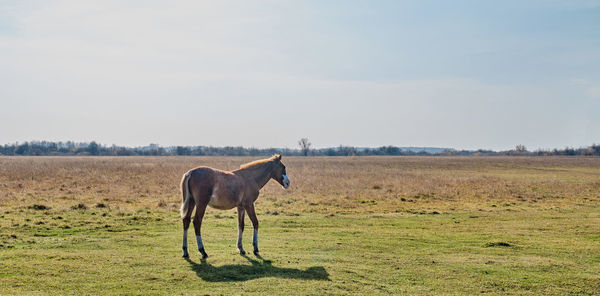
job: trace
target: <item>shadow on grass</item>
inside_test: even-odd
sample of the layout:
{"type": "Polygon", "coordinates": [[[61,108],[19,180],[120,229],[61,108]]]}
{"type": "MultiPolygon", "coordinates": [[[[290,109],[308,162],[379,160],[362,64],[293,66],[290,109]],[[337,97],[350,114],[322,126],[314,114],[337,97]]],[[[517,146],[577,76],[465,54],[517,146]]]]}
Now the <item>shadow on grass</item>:
{"type": "Polygon", "coordinates": [[[208,263],[203,258],[199,264],[186,257],[186,261],[190,264],[192,269],[196,272],[197,276],[208,282],[223,282],[244,281],[266,277],[273,277],[297,279],[316,280],[329,280],[329,275],[323,266],[310,267],[305,270],[290,268],[282,268],[273,266],[270,260],[265,260],[259,257],[262,261],[255,260],[245,255],[243,255],[252,265],[238,264],[232,265],[214,266],[208,263]]]}

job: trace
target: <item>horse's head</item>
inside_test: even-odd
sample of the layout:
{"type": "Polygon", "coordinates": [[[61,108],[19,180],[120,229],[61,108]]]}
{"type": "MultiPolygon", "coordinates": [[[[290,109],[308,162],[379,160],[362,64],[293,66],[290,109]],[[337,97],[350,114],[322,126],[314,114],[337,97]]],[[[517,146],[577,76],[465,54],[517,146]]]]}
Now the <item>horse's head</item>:
{"type": "Polygon", "coordinates": [[[279,154],[277,154],[273,156],[274,166],[272,171],[271,178],[277,181],[278,183],[282,185],[284,189],[288,188],[290,184],[290,181],[286,173],[286,167],[281,161],[282,156],[279,154]]]}

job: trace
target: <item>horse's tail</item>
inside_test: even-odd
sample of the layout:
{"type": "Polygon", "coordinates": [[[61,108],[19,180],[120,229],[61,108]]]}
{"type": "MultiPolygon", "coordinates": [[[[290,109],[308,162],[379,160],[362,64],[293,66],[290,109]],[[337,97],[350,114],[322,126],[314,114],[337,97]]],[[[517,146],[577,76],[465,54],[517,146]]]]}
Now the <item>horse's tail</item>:
{"type": "Polygon", "coordinates": [[[189,182],[191,175],[191,171],[189,171],[183,176],[181,184],[182,194],[182,204],[180,210],[181,218],[189,217],[195,205],[195,202],[189,188],[189,182]]]}

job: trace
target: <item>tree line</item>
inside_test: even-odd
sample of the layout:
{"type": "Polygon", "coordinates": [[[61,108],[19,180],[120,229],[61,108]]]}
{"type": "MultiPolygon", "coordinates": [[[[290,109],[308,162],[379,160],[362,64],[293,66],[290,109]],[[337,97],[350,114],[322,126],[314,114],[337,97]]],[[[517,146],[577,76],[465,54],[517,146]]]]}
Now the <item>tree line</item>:
{"type": "Polygon", "coordinates": [[[426,149],[407,148],[392,146],[385,146],[374,148],[363,148],[348,146],[341,146],[328,148],[312,149],[307,139],[302,139],[299,143],[300,149],[280,148],[263,148],[265,149],[228,146],[224,147],[202,146],[175,146],[163,147],[156,144],[140,147],[131,147],[99,144],[95,141],[89,142],[75,142],[71,141],[63,142],[37,141],[0,145],[0,155],[47,156],[85,155],[100,156],[177,156],[181,155],[194,156],[269,156],[276,153],[291,156],[374,156],[378,155],[405,156],[429,156],[433,155],[446,156],[573,156],[600,156],[600,145],[594,144],[588,147],[576,148],[567,147],[563,149],[529,151],[522,145],[518,145],[513,149],[505,151],[479,150],[458,150],[450,149],[438,150],[433,152],[426,149]]]}

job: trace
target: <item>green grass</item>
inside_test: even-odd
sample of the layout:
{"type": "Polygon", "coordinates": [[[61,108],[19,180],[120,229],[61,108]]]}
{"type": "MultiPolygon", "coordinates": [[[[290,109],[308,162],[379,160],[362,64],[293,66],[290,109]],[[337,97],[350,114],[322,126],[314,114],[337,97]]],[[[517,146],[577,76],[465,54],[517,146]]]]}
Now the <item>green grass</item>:
{"type": "MultiPolygon", "coordinates": [[[[594,206],[563,210],[466,212],[434,214],[387,213],[383,214],[344,214],[270,215],[259,211],[261,257],[239,255],[235,249],[236,229],[235,211],[208,210],[203,227],[203,238],[210,257],[203,261],[197,252],[192,252],[189,261],[180,257],[181,224],[175,212],[159,209],[143,209],[135,211],[122,211],[105,208],[46,210],[22,207],[4,208],[0,233],[0,294],[124,294],[128,295],[201,294],[288,294],[311,295],[336,294],[511,294],[520,295],[561,294],[590,295],[600,293],[600,210],[594,206]]],[[[251,249],[251,228],[247,228],[244,241],[247,250],[251,249]]],[[[195,250],[195,243],[191,238],[190,247],[195,250]]]]}

